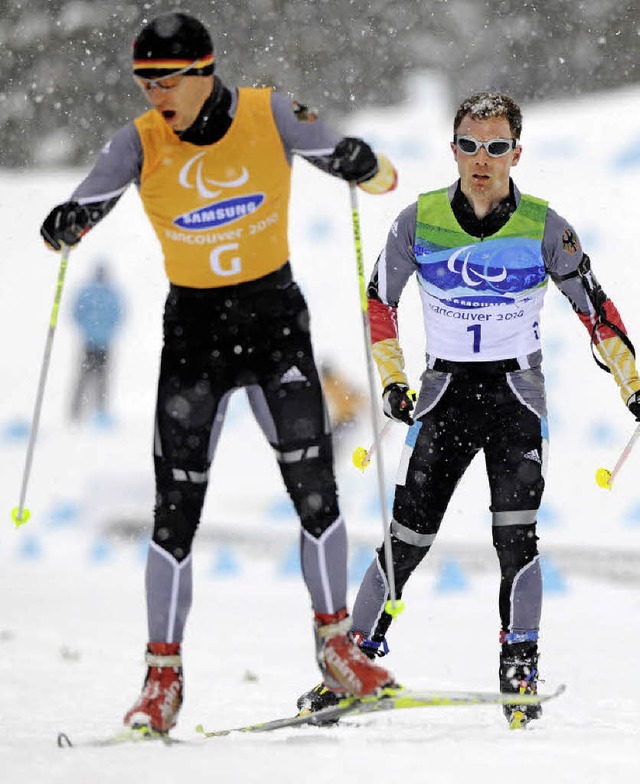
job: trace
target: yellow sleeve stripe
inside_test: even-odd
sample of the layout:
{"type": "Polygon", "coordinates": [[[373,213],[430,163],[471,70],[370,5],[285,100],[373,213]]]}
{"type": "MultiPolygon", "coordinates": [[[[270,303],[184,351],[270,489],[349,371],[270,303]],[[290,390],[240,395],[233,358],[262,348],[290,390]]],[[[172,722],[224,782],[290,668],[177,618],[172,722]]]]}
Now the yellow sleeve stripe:
{"type": "Polygon", "coordinates": [[[640,381],[634,357],[630,350],[619,337],[609,337],[596,344],[596,348],[600,356],[611,372],[620,390],[621,396],[626,404],[627,400],[636,392],[640,391],[640,381]]]}
{"type": "Polygon", "coordinates": [[[374,343],[372,347],[372,353],[377,366],[383,388],[392,383],[400,383],[409,385],[404,369],[405,365],[403,353],[397,338],[390,338],[374,343]]]}

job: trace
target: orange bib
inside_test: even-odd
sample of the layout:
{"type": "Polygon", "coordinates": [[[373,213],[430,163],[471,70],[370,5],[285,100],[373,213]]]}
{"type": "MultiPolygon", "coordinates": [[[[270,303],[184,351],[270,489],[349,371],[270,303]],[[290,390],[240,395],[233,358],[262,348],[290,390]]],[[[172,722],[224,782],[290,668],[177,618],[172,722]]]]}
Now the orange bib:
{"type": "Polygon", "coordinates": [[[280,268],[289,258],[287,229],[291,171],[272,115],[269,89],[240,89],[236,114],[225,136],[212,145],[200,146],[180,141],[156,110],[151,110],[134,120],[142,143],[144,161],[141,176],[140,194],[144,208],[162,246],[166,273],[172,283],[191,288],[215,288],[254,280],[280,268]]]}

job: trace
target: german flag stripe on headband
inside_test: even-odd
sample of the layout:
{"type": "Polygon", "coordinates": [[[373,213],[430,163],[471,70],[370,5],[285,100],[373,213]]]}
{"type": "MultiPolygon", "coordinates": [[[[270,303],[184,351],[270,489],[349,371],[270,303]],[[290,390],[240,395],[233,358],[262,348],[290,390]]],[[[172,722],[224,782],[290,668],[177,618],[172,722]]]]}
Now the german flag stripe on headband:
{"type": "Polygon", "coordinates": [[[166,58],[160,59],[134,59],[133,64],[133,68],[134,72],[140,70],[159,70],[171,72],[185,69],[196,70],[212,66],[214,61],[214,52],[194,61],[189,59],[170,59],[166,58]]]}

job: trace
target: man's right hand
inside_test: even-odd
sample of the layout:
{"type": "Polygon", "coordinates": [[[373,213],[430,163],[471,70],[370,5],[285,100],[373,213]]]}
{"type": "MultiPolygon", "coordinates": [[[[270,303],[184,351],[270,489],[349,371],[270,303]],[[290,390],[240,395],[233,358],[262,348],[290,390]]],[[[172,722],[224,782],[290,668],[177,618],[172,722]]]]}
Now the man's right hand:
{"type": "Polygon", "coordinates": [[[378,171],[378,159],[369,145],[364,141],[355,137],[344,137],[336,146],[332,154],[331,168],[334,174],[350,182],[361,183],[374,178],[378,171]]]}
{"type": "Polygon", "coordinates": [[[55,207],[49,214],[42,225],[40,231],[41,235],[49,247],[57,251],[61,250],[63,244],[69,246],[77,244],[89,228],[89,214],[87,208],[74,201],[69,201],[55,207]]]}
{"type": "Polygon", "coordinates": [[[413,425],[414,421],[411,415],[414,405],[414,397],[406,384],[394,382],[386,386],[383,392],[383,411],[386,416],[393,420],[404,423],[408,425],[413,425]]]}

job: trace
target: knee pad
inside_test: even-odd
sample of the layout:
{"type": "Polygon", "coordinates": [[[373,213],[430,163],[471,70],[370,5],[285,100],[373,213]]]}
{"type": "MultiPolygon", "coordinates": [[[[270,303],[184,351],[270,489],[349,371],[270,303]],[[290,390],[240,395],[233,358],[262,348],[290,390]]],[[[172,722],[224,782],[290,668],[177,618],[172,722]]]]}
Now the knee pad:
{"type": "Polygon", "coordinates": [[[393,508],[393,519],[401,521],[403,526],[421,536],[437,534],[445,513],[444,509],[436,508],[432,497],[426,498],[415,485],[410,489],[401,485],[396,485],[393,508]]]}
{"type": "Polygon", "coordinates": [[[294,505],[303,527],[308,533],[317,538],[334,522],[339,515],[336,485],[331,451],[322,445],[307,445],[297,448],[280,448],[279,457],[280,470],[288,493],[294,505]]]}
{"type": "Polygon", "coordinates": [[[185,559],[190,552],[193,539],[199,523],[207,487],[208,476],[205,472],[175,467],[167,459],[155,457],[156,475],[156,502],[154,512],[154,527],[152,539],[159,546],[168,552],[179,562],[185,559]]]}

